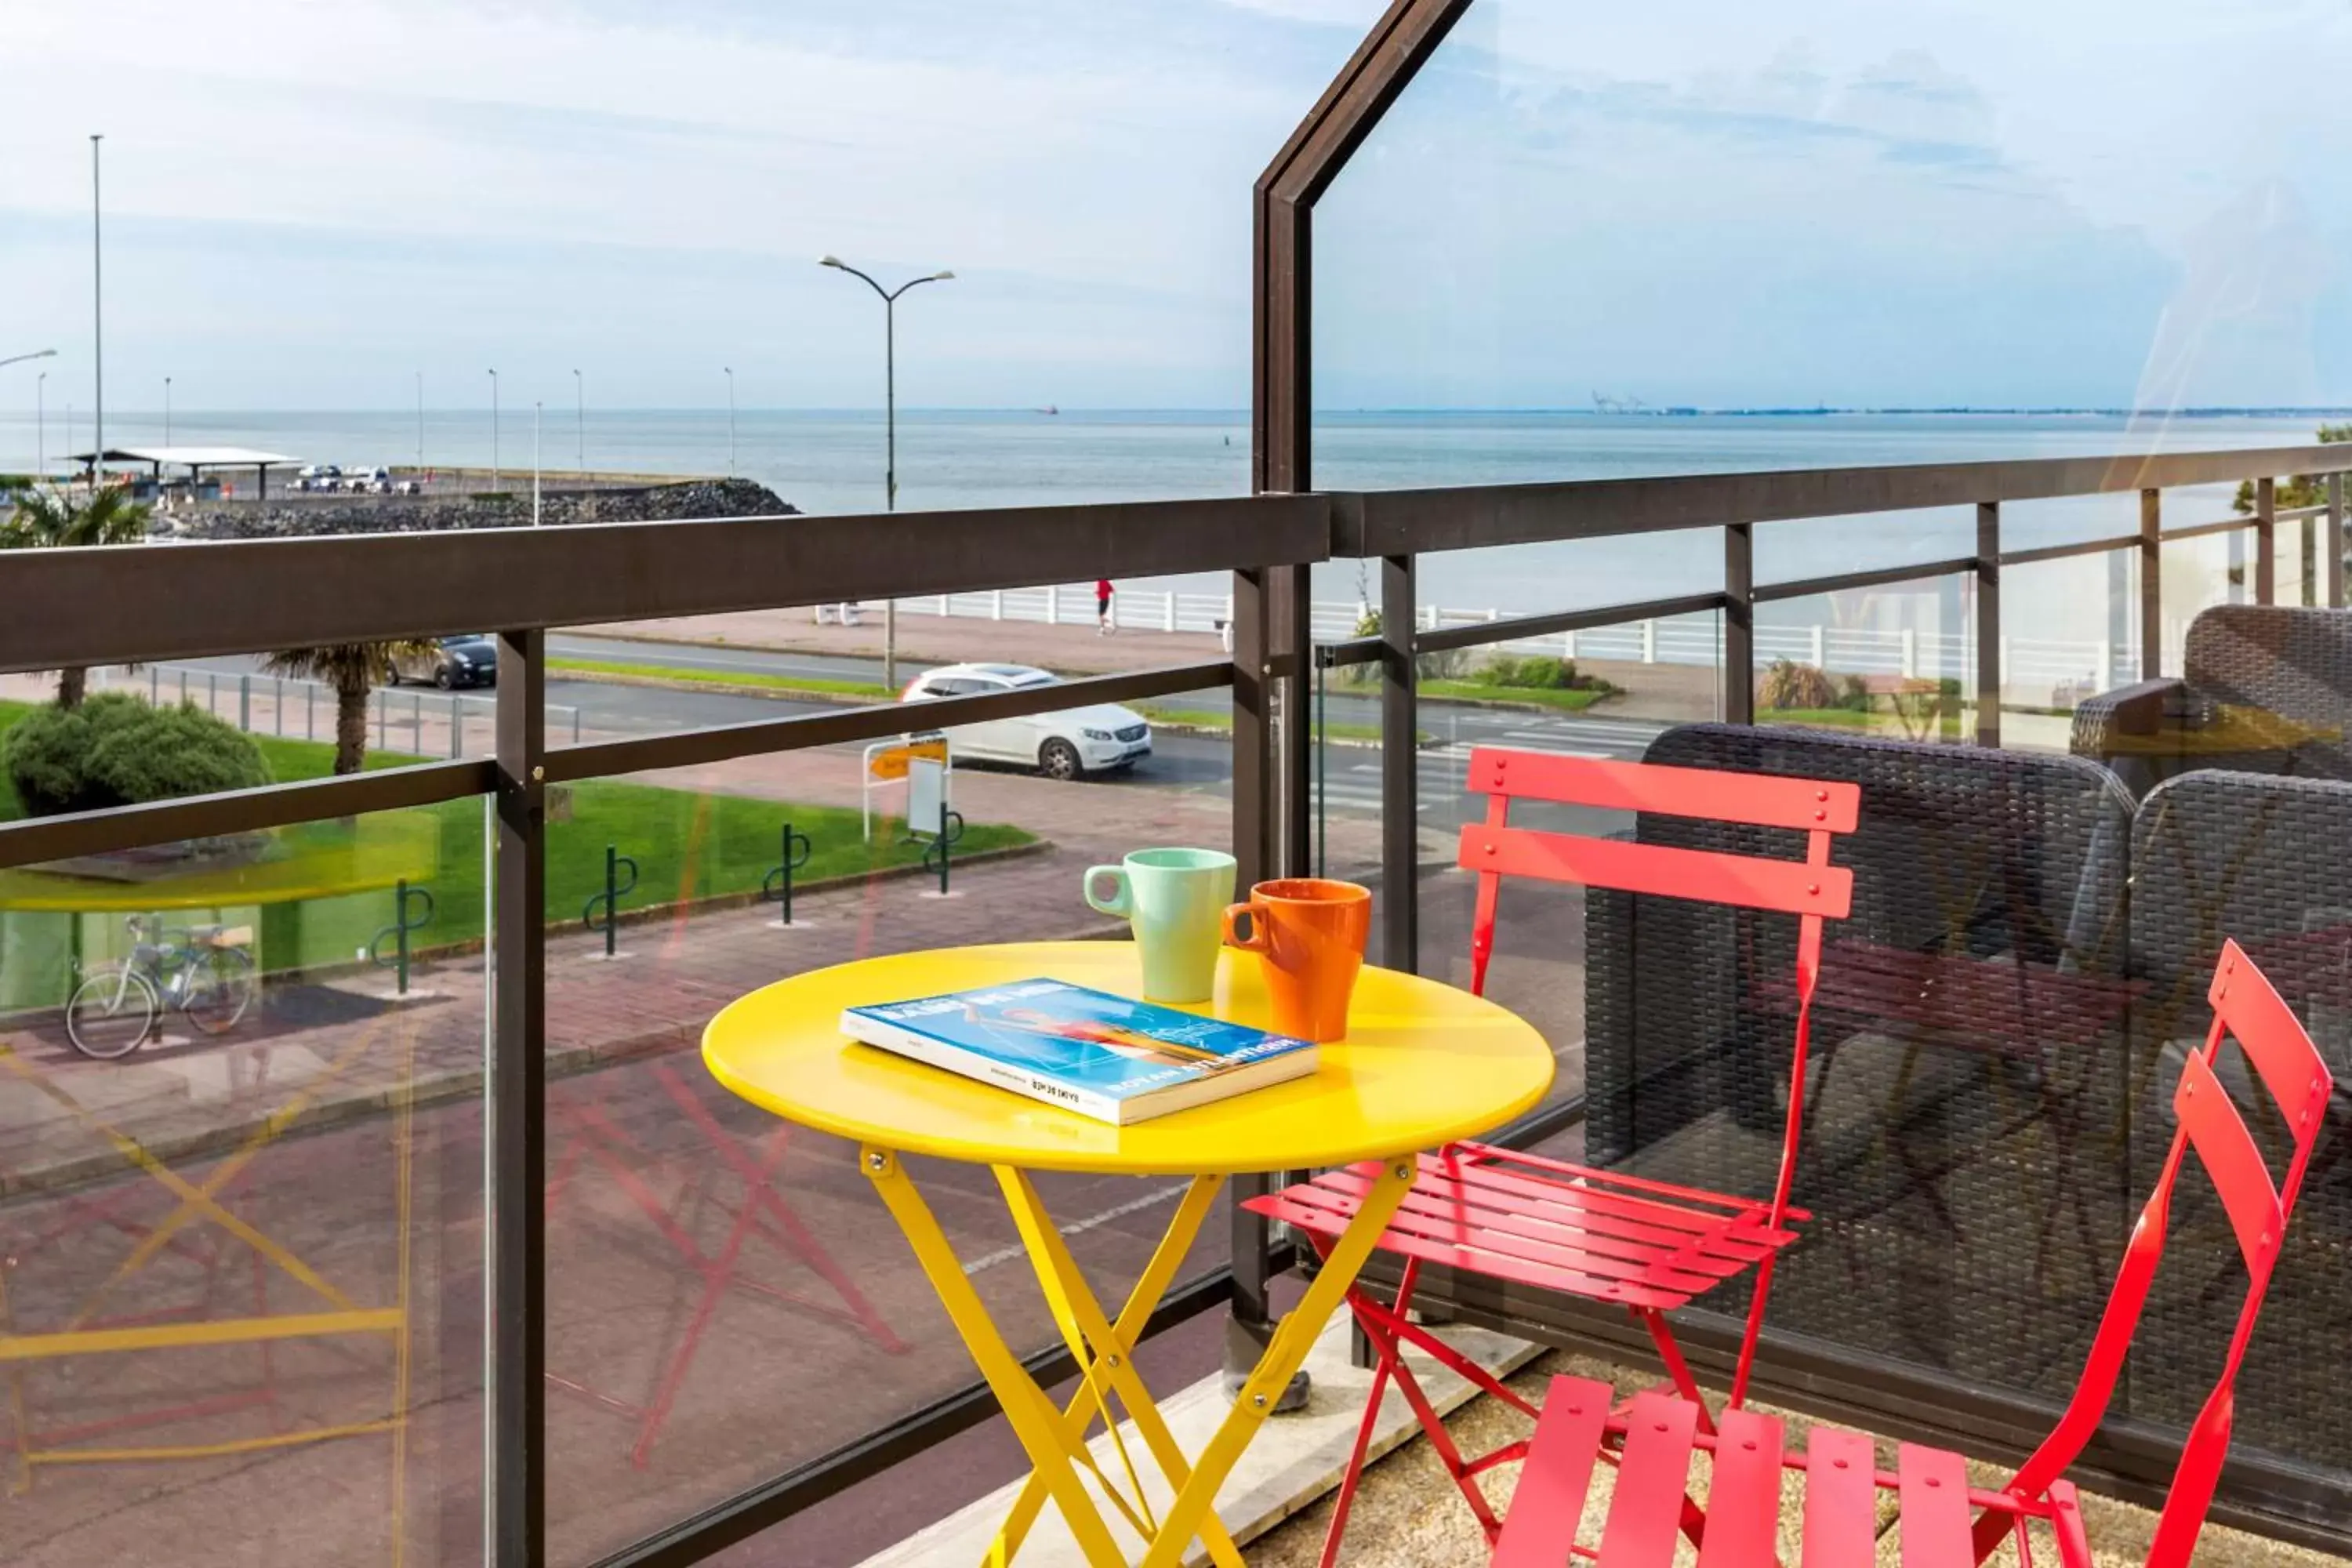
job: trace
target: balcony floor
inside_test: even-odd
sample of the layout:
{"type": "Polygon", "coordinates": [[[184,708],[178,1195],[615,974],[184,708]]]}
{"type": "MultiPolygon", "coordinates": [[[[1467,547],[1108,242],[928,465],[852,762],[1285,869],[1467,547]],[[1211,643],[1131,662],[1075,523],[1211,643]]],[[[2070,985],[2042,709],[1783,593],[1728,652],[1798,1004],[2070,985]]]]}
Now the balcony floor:
{"type": "MultiPolygon", "coordinates": [[[[1415,1440],[1370,1468],[1356,1502],[1340,1561],[1348,1568],[1459,1568],[1485,1562],[1488,1552],[1479,1531],[1423,1441],[1415,1440]]],[[[2156,1519],[2152,1511],[2084,1493],[2084,1510],[2099,1568],[2137,1568],[2144,1560],[2156,1519]]],[[[2328,1568],[2348,1560],[2209,1525],[2195,1555],[2200,1568],[2328,1568]]],[[[1245,1547],[1250,1568],[1315,1568],[1332,1508],[1328,1496],[1245,1547]]],[[[1530,1423],[1494,1399],[1481,1398],[1461,1407],[1447,1422],[1465,1452],[1483,1452],[1524,1434],[1530,1423]]],[[[1608,1379],[1623,1393],[1645,1386],[1655,1378],[1585,1358],[1552,1352],[1508,1380],[1512,1387],[1538,1398],[1550,1376],[1562,1372],[1608,1379]]],[[[1595,1540],[1606,1510],[1609,1483],[1600,1480],[1586,1517],[1584,1540],[1595,1540]]],[[[1781,1561],[1795,1562],[1799,1540],[1792,1489],[1781,1533],[1781,1561]]],[[[1504,1502],[1517,1481],[1518,1467],[1507,1465],[1487,1479],[1489,1499],[1504,1502]]],[[[2008,1473],[1994,1465],[1970,1466],[1979,1482],[1997,1485],[2008,1473]]],[[[1880,1543],[1880,1563],[1897,1563],[1900,1542],[1892,1531],[1880,1543]]],[[[2035,1539],[2035,1563],[2055,1563],[2055,1548],[2045,1536],[2035,1539]]],[[[2005,1545],[1990,1562],[2004,1568],[2016,1564],[2014,1546],[2005,1545]]],[[[1804,1417],[1776,1410],[1800,1433],[1813,1424],[1804,1417]]],[[[1696,1560],[1685,1542],[1675,1561],[1683,1568],[1696,1560]]]]}

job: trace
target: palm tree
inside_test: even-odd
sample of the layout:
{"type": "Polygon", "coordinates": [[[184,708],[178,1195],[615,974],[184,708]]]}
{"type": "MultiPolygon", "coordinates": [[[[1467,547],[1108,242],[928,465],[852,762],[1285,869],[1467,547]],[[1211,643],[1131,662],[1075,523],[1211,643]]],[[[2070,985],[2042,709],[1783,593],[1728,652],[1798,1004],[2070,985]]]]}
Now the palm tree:
{"type": "MultiPolygon", "coordinates": [[[[146,540],[151,509],[134,501],[120,488],[105,487],[79,502],[63,491],[37,488],[17,494],[14,509],[0,522],[0,549],[98,547],[139,542],[146,540]]],[[[59,671],[57,700],[58,707],[70,708],[79,705],[87,689],[87,669],[74,667],[59,671]]]]}
{"type": "Polygon", "coordinates": [[[333,689],[337,700],[334,774],[356,773],[363,767],[367,741],[367,703],[373,689],[394,680],[395,657],[434,651],[432,642],[414,640],[335,645],[289,649],[268,656],[263,668],[272,675],[318,681],[333,689]]]}

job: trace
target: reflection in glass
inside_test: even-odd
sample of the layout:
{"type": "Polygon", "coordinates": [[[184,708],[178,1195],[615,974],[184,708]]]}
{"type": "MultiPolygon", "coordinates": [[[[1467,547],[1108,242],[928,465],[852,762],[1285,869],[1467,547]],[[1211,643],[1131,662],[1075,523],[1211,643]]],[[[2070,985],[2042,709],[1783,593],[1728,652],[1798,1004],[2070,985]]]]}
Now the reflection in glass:
{"type": "Polygon", "coordinates": [[[174,1562],[230,1563],[273,1558],[289,1531],[315,1561],[340,1563],[472,1562],[472,1541],[443,1534],[444,1521],[479,1517],[478,1476],[462,1461],[480,1429],[480,1089],[483,1052],[481,805],[464,799],[446,805],[96,854],[0,873],[0,1335],[9,1351],[0,1455],[9,1472],[12,1539],[48,1541],[75,1560],[121,1561],[169,1540],[174,1562]],[[405,893],[412,929],[394,941],[405,893]]]}

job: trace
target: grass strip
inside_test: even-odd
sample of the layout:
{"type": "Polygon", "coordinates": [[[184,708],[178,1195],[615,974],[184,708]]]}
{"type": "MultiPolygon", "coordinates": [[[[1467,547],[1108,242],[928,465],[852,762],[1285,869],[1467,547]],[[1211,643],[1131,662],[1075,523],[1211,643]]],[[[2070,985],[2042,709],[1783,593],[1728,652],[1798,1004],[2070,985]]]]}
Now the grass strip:
{"type": "Polygon", "coordinates": [[[612,676],[633,679],[772,690],[782,693],[803,693],[892,700],[898,693],[878,683],[843,679],[782,674],[762,671],[710,669],[692,667],[551,657],[547,662],[551,672],[584,676],[612,676]]]}

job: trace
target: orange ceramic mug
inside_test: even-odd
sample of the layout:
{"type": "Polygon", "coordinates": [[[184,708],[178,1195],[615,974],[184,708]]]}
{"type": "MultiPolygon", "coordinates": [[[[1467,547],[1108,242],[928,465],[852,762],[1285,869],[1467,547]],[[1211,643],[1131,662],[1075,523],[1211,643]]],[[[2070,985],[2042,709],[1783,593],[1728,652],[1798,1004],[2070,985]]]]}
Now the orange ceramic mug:
{"type": "Polygon", "coordinates": [[[1260,882],[1252,887],[1247,902],[1231,905],[1223,915],[1223,935],[1227,944],[1261,954],[1271,1008],[1271,1030],[1315,1042],[1336,1041],[1347,1034],[1349,999],[1361,964],[1370,926],[1370,892],[1361,885],[1319,879],[1286,879],[1260,882]],[[1244,937],[1238,927],[1244,920],[1250,928],[1244,937]]]}

